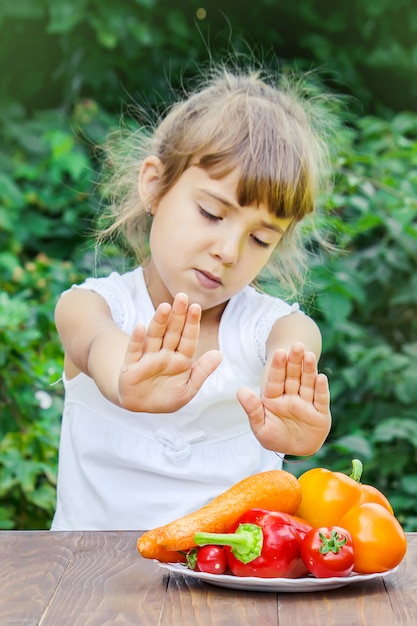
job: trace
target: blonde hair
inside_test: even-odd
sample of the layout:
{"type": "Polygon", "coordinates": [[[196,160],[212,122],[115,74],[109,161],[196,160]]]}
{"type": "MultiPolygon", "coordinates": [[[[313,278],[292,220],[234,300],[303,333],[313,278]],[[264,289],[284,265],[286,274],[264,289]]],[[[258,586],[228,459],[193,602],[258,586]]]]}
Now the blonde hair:
{"type": "Polygon", "coordinates": [[[283,286],[294,292],[304,273],[306,262],[302,234],[297,225],[314,211],[317,198],[329,173],[329,110],[322,106],[327,97],[308,88],[305,81],[282,75],[278,87],[272,78],[255,71],[231,70],[223,67],[211,71],[211,75],[185,98],[173,104],[159,122],[154,125],[141,126],[136,130],[127,129],[108,144],[108,159],[112,172],[107,184],[109,203],[105,218],[108,224],[99,232],[98,241],[115,240],[136,263],[143,263],[148,256],[147,243],[150,225],[143,199],[139,195],[138,184],[139,172],[144,159],[150,155],[158,156],[164,166],[160,187],[152,201],[157,203],[191,164],[196,164],[220,179],[236,168],[240,174],[235,196],[241,206],[264,203],[276,217],[292,219],[292,224],[281,241],[267,269],[270,276],[277,278],[283,286]]]}

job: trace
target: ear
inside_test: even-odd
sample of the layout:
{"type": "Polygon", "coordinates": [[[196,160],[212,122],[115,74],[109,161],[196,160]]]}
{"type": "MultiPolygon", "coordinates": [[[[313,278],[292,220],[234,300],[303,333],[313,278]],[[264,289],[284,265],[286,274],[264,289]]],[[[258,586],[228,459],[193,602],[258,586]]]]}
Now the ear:
{"type": "Polygon", "coordinates": [[[160,159],[155,156],[150,156],[145,159],[140,170],[138,184],[139,194],[142,201],[145,206],[150,205],[157,196],[160,182],[163,172],[163,165],[160,159]]]}

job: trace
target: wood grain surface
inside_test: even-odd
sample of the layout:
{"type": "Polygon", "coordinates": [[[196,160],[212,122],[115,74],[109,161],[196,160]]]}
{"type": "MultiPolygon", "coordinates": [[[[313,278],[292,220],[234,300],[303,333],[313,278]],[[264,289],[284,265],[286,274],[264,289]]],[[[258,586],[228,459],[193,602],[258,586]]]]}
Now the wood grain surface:
{"type": "Polygon", "coordinates": [[[294,593],[259,592],[231,590],[213,586],[193,578],[167,572],[152,561],[144,559],[135,551],[139,531],[76,532],[0,531],[0,626],[96,626],[119,625],[168,626],[377,626],[417,625],[417,533],[408,534],[408,553],[396,573],[385,579],[380,578],[324,592],[294,593]]]}

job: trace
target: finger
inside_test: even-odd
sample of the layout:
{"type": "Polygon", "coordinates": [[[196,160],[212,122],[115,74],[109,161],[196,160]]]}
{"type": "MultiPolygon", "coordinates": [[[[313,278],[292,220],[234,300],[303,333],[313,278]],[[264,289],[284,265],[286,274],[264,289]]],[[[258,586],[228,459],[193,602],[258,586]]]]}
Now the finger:
{"type": "Polygon", "coordinates": [[[313,403],[317,411],[324,414],[328,414],[330,409],[330,396],[329,385],[328,380],[326,374],[321,373],[316,376],[314,395],[314,399],[313,403]]]}
{"type": "Polygon", "coordinates": [[[149,324],[146,334],[146,341],[145,346],[147,352],[156,352],[161,349],[164,336],[171,311],[171,305],[168,303],[161,303],[157,308],[153,317],[149,324]]]}
{"type": "Polygon", "coordinates": [[[263,389],[263,395],[267,398],[279,397],[284,394],[285,390],[286,371],[287,361],[287,352],[283,349],[277,349],[273,354],[263,389]]]}
{"type": "Polygon", "coordinates": [[[162,340],[162,347],[167,350],[174,351],[178,348],[186,321],[188,310],[188,295],[180,293],[175,296],[162,340]]]}
{"type": "Polygon", "coordinates": [[[128,343],[127,349],[124,360],[124,368],[132,364],[137,362],[142,356],[145,342],[146,333],[146,329],[144,325],[138,324],[134,329],[128,343]]]}
{"type": "Polygon", "coordinates": [[[299,393],[300,386],[303,367],[304,349],[304,345],[297,341],[290,349],[288,355],[286,371],[285,392],[290,395],[295,395],[299,393]]]}
{"type": "Polygon", "coordinates": [[[197,304],[192,304],[188,309],[187,314],[181,335],[176,350],[191,359],[194,356],[197,346],[200,331],[201,307],[197,304]]]}
{"type": "Polygon", "coordinates": [[[311,352],[306,352],[303,361],[303,367],[299,389],[299,394],[306,402],[311,403],[313,402],[315,391],[315,386],[317,375],[317,362],[315,354],[311,352]]]}

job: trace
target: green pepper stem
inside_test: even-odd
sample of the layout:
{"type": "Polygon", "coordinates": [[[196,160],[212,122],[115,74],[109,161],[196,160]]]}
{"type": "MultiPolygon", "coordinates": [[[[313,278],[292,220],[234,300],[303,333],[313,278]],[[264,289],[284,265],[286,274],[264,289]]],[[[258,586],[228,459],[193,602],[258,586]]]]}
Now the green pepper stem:
{"type": "Polygon", "coordinates": [[[225,545],[230,546],[233,554],[237,559],[246,564],[259,557],[262,551],[263,541],[263,533],[261,528],[255,524],[248,523],[239,525],[235,533],[197,533],[194,537],[195,543],[200,546],[207,545],[225,545]]]}
{"type": "Polygon", "coordinates": [[[187,552],[183,552],[184,555],[185,553],[186,558],[186,562],[189,569],[193,569],[193,571],[196,567],[197,561],[197,550],[195,549],[191,549],[191,550],[187,552]]]}
{"type": "Polygon", "coordinates": [[[352,462],[352,471],[349,477],[359,483],[361,481],[363,470],[363,465],[361,461],[357,459],[353,459],[352,462]]]}

